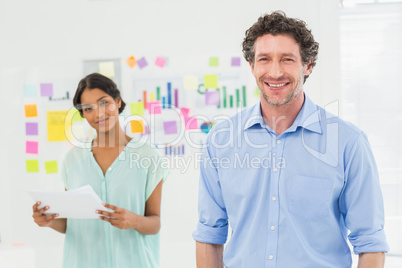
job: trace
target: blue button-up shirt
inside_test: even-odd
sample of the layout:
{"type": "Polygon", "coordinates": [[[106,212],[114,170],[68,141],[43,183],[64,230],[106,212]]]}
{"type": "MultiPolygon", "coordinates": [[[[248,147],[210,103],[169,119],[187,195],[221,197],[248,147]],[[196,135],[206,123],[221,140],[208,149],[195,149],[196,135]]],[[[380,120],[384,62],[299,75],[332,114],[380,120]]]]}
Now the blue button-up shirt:
{"type": "Polygon", "coordinates": [[[356,127],[325,111],[306,97],[302,108],[291,127],[278,136],[264,121],[261,114],[260,103],[213,127],[208,136],[200,167],[201,172],[199,188],[199,222],[193,236],[195,240],[206,243],[224,244],[227,239],[229,223],[232,230],[230,239],[225,248],[223,260],[226,267],[280,267],[311,267],[351,267],[352,262],[350,249],[347,243],[348,238],[356,254],[367,252],[388,252],[388,247],[383,229],[384,219],[383,202],[376,165],[366,135],[356,127]]]}

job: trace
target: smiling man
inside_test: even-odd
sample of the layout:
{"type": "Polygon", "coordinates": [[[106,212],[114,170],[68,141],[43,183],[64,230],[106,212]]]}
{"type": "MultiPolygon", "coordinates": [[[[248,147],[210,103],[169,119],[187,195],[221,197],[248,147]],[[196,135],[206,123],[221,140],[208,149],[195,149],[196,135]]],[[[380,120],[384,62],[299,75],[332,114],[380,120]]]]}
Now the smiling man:
{"type": "Polygon", "coordinates": [[[243,53],[250,66],[260,91],[260,103],[215,126],[209,133],[202,160],[199,193],[199,222],[193,236],[197,243],[197,267],[275,267],[281,268],[296,267],[320,268],[327,267],[352,267],[351,253],[347,240],[352,244],[354,253],[359,255],[359,268],[382,267],[388,247],[383,229],[384,221],[383,202],[376,165],[366,135],[356,127],[327,112],[313,103],[303,91],[303,85],[316,63],[319,45],[303,21],[287,17],[283,12],[274,12],[260,18],[246,33],[243,43],[243,53]],[[229,224],[232,230],[231,237],[224,251],[223,247],[227,239],[229,224]],[[262,161],[269,156],[271,161],[262,161]]]}

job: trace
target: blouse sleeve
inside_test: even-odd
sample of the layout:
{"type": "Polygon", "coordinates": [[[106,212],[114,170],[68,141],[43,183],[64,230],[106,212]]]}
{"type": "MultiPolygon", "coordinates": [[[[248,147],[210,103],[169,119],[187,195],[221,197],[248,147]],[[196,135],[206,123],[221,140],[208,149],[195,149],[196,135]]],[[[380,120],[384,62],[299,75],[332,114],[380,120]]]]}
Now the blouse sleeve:
{"type": "Polygon", "coordinates": [[[150,164],[148,170],[147,176],[146,195],[146,201],[150,197],[154,190],[161,180],[165,181],[169,175],[170,174],[170,170],[168,168],[167,161],[164,161],[159,152],[156,148],[151,148],[150,159],[150,164]]]}

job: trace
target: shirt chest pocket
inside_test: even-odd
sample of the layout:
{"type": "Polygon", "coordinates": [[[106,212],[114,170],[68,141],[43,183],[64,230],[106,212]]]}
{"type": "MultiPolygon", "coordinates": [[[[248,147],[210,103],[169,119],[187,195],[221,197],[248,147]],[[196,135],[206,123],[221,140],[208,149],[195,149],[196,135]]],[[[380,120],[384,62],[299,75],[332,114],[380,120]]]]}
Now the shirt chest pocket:
{"type": "Polygon", "coordinates": [[[314,177],[300,176],[299,175],[291,178],[288,202],[288,208],[291,213],[300,217],[311,220],[326,216],[329,211],[333,185],[330,179],[314,177]]]}

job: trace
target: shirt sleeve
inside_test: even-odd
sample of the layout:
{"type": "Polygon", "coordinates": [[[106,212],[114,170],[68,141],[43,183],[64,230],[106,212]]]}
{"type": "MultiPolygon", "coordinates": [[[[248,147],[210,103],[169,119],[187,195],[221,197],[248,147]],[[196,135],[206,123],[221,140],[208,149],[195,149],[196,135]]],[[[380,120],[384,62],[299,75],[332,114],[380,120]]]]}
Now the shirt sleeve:
{"type": "Polygon", "coordinates": [[[146,201],[149,198],[161,180],[165,181],[169,175],[170,174],[170,170],[168,169],[167,164],[162,158],[159,152],[156,148],[151,148],[150,161],[150,163],[147,175],[146,194],[146,201]]]}
{"type": "Polygon", "coordinates": [[[199,219],[196,230],[193,233],[193,238],[200,242],[212,244],[223,244],[227,241],[228,225],[228,218],[219,181],[218,170],[212,154],[213,148],[209,147],[207,142],[206,148],[204,148],[200,164],[199,194],[198,199],[198,209],[199,219]]]}
{"type": "Polygon", "coordinates": [[[340,198],[340,209],[344,217],[346,227],[350,230],[349,239],[354,249],[355,254],[370,252],[388,252],[389,248],[386,239],[384,231],[384,209],[382,193],[380,188],[378,171],[376,165],[369,143],[365,134],[361,133],[347,155],[345,155],[345,185],[340,198]]]}

